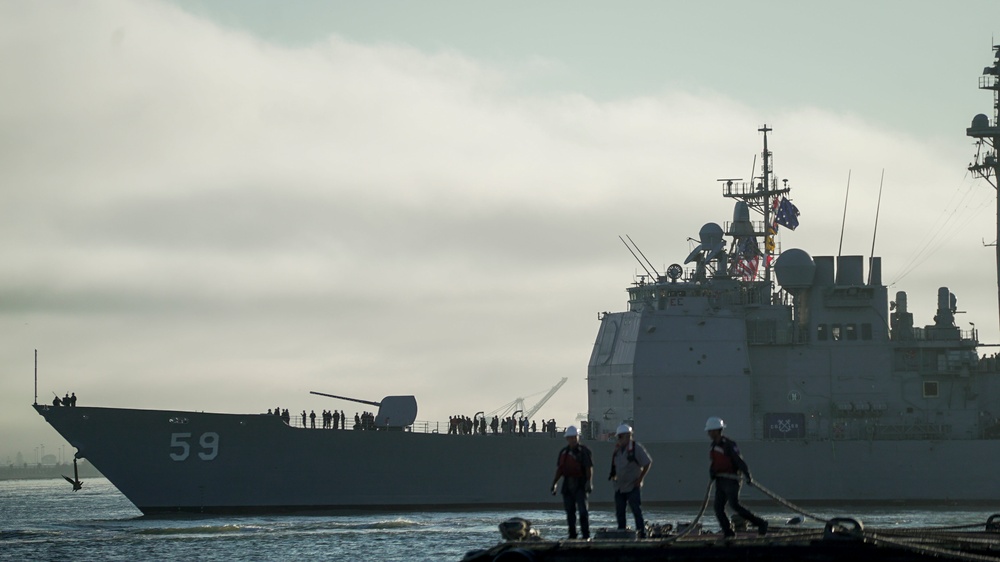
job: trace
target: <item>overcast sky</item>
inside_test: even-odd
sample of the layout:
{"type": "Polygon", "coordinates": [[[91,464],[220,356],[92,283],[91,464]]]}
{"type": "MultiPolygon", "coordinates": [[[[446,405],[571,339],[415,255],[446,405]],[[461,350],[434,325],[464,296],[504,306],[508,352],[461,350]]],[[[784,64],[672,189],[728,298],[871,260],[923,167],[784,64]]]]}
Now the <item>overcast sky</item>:
{"type": "Polygon", "coordinates": [[[82,405],[237,412],[341,408],[351,415],[364,407],[309,395],[311,390],[375,400],[394,394],[416,394],[420,421],[493,411],[522,396],[529,407],[564,376],[570,380],[538,414],[566,425],[586,410],[586,369],[601,311],[621,311],[638,266],[617,237],[628,233],[657,267],[682,262],[703,224],[732,219],[732,201],[722,198],[717,178],[750,176],[766,122],[777,177],[789,179],[802,226],[780,237],[781,248],[799,247],[816,255],[870,254],[880,176],[885,171],[876,247],[890,291],[906,290],[917,326],[932,323],[938,286],[948,286],[957,296],[963,330],[975,321],[984,342],[1000,342],[993,249],[996,191],[965,171],[975,149],[964,133],[975,113],[992,114],[992,95],[976,89],[983,67],[992,63],[1000,6],[997,2],[544,2],[185,2],[0,2],[0,255],[4,273],[0,278],[0,462],[57,451],[64,443],[32,410],[34,349],[39,349],[38,401],[75,391],[82,405]],[[840,241],[848,176],[851,191],[840,241]]]}

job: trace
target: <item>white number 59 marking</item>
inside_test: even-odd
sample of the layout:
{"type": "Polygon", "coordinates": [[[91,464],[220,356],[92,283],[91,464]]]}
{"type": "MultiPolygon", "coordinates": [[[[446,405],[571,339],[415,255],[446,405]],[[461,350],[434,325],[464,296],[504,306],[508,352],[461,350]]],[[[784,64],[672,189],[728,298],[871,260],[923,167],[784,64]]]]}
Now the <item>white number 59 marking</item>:
{"type": "Polygon", "coordinates": [[[209,461],[215,459],[219,451],[219,435],[215,432],[206,432],[200,436],[199,443],[205,452],[199,452],[198,455],[201,460],[209,461]]]}
{"type": "MultiPolygon", "coordinates": [[[[191,446],[188,441],[192,437],[192,433],[171,433],[170,449],[177,449],[177,451],[169,453],[170,458],[175,461],[184,461],[190,456],[191,446]]],[[[202,450],[198,452],[198,456],[201,460],[208,461],[214,460],[217,456],[219,451],[219,435],[215,432],[206,432],[201,435],[199,439],[199,444],[202,450]]]]}

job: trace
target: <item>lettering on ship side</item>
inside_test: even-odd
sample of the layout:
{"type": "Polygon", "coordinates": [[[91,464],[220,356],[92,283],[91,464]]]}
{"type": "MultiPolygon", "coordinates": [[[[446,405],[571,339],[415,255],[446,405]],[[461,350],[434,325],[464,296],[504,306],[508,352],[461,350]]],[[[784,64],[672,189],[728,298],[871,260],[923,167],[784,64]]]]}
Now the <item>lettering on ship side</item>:
{"type": "MultiPolygon", "coordinates": [[[[189,458],[191,451],[191,446],[189,442],[193,434],[189,432],[171,433],[170,445],[170,449],[177,449],[176,453],[172,451],[169,455],[172,460],[180,462],[189,458]]],[[[197,455],[202,461],[209,461],[213,460],[218,456],[220,439],[218,433],[214,432],[205,432],[198,438],[198,443],[201,448],[197,455]]]]}

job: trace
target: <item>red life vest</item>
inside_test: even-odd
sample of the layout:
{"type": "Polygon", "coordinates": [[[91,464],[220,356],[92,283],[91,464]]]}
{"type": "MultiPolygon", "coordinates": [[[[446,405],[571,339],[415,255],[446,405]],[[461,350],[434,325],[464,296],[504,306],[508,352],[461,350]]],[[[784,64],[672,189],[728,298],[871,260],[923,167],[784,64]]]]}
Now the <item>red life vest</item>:
{"type": "Polygon", "coordinates": [[[585,454],[580,446],[575,450],[567,446],[560,453],[557,465],[561,476],[572,478],[582,478],[586,477],[581,457],[585,454]]]}
{"type": "Polygon", "coordinates": [[[718,443],[713,443],[710,449],[710,456],[711,464],[710,469],[713,474],[736,474],[737,468],[730,454],[730,447],[727,439],[723,437],[718,443]]]}

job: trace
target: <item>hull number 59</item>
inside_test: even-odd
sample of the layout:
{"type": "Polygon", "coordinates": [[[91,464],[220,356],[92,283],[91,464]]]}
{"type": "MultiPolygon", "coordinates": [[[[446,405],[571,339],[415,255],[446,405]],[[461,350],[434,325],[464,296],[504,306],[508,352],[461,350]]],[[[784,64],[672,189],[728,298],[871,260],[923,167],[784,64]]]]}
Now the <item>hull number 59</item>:
{"type": "MultiPolygon", "coordinates": [[[[191,443],[192,433],[171,433],[170,448],[174,451],[170,453],[170,458],[175,461],[184,461],[190,456],[191,450],[191,443]]],[[[197,455],[202,461],[209,461],[213,460],[217,457],[219,450],[219,435],[215,432],[207,432],[200,435],[197,445],[201,447],[197,455]]]]}

